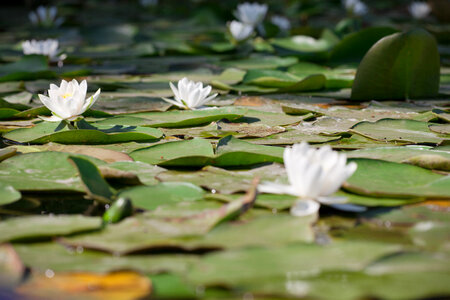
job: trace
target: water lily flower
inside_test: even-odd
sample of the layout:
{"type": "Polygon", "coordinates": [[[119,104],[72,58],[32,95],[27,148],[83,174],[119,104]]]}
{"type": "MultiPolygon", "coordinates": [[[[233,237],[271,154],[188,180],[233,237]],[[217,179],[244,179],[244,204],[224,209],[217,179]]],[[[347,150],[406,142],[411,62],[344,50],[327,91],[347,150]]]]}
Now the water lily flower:
{"type": "Polygon", "coordinates": [[[94,104],[100,95],[100,88],[90,97],[86,98],[87,86],[86,80],[83,80],[80,84],[74,79],[70,82],[62,80],[59,87],[54,84],[50,84],[50,88],[48,91],[48,96],[40,94],[38,96],[42,103],[52,112],[53,116],[48,118],[40,116],[43,120],[55,122],[66,120],[67,121],[74,121],[80,118],[82,114],[94,104]]]}
{"type": "Polygon", "coordinates": [[[366,14],[367,14],[368,10],[367,5],[359,0],[342,0],[343,5],[347,11],[353,15],[358,16],[362,16],[366,14]]]}
{"type": "Polygon", "coordinates": [[[58,50],[59,45],[58,40],[53,39],[41,40],[36,40],[28,40],[22,43],[22,48],[25,55],[35,54],[48,56],[50,61],[61,61],[65,59],[66,55],[62,54],[58,56],[59,48],[58,50]]]}
{"type": "Polygon", "coordinates": [[[203,87],[202,82],[195,82],[188,79],[185,77],[178,81],[178,88],[170,82],[170,86],[174,94],[175,98],[174,100],[165,98],[162,98],[166,101],[181,108],[186,109],[194,109],[204,105],[205,104],[216,97],[218,94],[214,94],[208,97],[212,89],[210,85],[203,87]]]}
{"type": "Polygon", "coordinates": [[[267,14],[268,7],[266,4],[252,3],[247,2],[242,4],[238,5],[237,9],[235,13],[236,18],[241,22],[255,27],[261,23],[267,14]]]}
{"type": "Polygon", "coordinates": [[[57,17],[57,8],[54,6],[46,7],[48,6],[44,6],[40,5],[36,10],[29,13],[29,18],[32,23],[33,24],[38,26],[49,27],[58,27],[64,22],[64,18],[60,17],[57,17]]]}
{"type": "Polygon", "coordinates": [[[247,39],[253,34],[254,30],[253,26],[234,20],[228,24],[228,27],[231,34],[234,39],[239,42],[247,39]]]}
{"type": "Polygon", "coordinates": [[[271,23],[277,26],[280,30],[285,31],[286,31],[290,30],[291,26],[290,20],[283,16],[278,16],[276,15],[271,17],[271,23]]]}
{"type": "Polygon", "coordinates": [[[430,13],[431,12],[431,8],[429,4],[425,2],[421,2],[415,1],[416,2],[412,2],[409,6],[408,9],[413,18],[419,20],[426,18],[430,13]]]}
{"type": "Polygon", "coordinates": [[[261,192],[279,194],[287,194],[299,197],[300,199],[291,209],[291,214],[298,216],[306,216],[317,212],[321,203],[331,205],[341,204],[346,201],[345,197],[334,197],[330,196],[340,188],[344,181],[354,173],[357,167],[356,163],[352,162],[348,164],[347,163],[345,154],[334,151],[328,145],[317,149],[310,147],[305,141],[300,144],[296,144],[291,148],[286,148],[283,155],[285,168],[287,173],[289,184],[283,184],[272,182],[263,183],[257,188],[261,192]]]}

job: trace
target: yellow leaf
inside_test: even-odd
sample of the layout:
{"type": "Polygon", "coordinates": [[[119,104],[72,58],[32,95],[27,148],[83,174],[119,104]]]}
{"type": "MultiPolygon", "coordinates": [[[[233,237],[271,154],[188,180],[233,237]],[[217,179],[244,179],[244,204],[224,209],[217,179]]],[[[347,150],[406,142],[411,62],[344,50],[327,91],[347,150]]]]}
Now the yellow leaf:
{"type": "Polygon", "coordinates": [[[43,299],[48,300],[60,299],[69,300],[75,299],[92,300],[127,300],[138,299],[150,295],[152,287],[151,282],[148,278],[137,273],[129,271],[115,272],[107,274],[86,273],[82,272],[72,273],[54,273],[50,270],[47,270],[46,274],[35,276],[29,281],[21,286],[17,290],[18,294],[34,299],[39,300],[43,299]]]}

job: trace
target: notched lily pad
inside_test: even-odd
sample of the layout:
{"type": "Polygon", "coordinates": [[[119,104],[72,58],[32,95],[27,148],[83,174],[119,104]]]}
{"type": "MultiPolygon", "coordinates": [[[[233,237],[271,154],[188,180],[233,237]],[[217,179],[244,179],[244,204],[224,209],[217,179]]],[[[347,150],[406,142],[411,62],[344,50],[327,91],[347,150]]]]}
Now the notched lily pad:
{"type": "Polygon", "coordinates": [[[67,144],[106,144],[133,141],[149,141],[156,140],[162,137],[162,132],[157,129],[137,126],[124,126],[120,125],[110,126],[86,127],[90,129],[78,129],[76,130],[70,129],[62,123],[52,122],[41,122],[30,128],[23,128],[14,130],[4,135],[5,138],[22,143],[42,144],[52,142],[67,144]]]}

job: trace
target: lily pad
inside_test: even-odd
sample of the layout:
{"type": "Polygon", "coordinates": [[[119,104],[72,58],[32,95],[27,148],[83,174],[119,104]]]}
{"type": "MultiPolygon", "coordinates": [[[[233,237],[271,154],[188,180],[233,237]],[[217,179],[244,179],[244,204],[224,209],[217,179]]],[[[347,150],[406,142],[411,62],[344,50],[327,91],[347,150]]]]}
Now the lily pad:
{"type": "Polygon", "coordinates": [[[13,186],[3,183],[5,182],[0,182],[0,206],[2,205],[9,204],[18,200],[21,199],[21,193],[16,190],[13,186]]]}
{"type": "Polygon", "coordinates": [[[351,132],[379,141],[398,142],[407,142],[417,144],[439,144],[449,138],[432,132],[429,128],[429,123],[411,120],[399,119],[382,119],[375,122],[360,122],[351,128],[351,132]]]}
{"type": "Polygon", "coordinates": [[[134,207],[150,210],[156,209],[158,206],[163,205],[186,201],[194,201],[202,199],[205,193],[201,188],[190,183],[182,182],[165,182],[151,186],[140,186],[121,190],[116,197],[123,197],[128,198],[131,200],[134,207]]]}
{"type": "MultiPolygon", "coordinates": [[[[61,191],[83,192],[83,190],[80,179],[76,176],[77,172],[67,160],[70,154],[61,152],[39,152],[35,153],[31,153],[14,156],[0,163],[0,178],[1,182],[13,186],[16,190],[23,191],[43,191],[55,193],[61,191]]],[[[98,165],[102,165],[106,162],[91,157],[79,155],[98,165]]]]}
{"type": "Polygon", "coordinates": [[[112,126],[100,126],[93,128],[72,130],[67,127],[63,127],[65,124],[54,122],[41,122],[30,128],[17,129],[7,133],[3,137],[22,143],[45,144],[43,143],[53,142],[65,144],[103,144],[124,142],[133,141],[149,141],[158,139],[162,137],[162,132],[156,129],[137,126],[124,126],[120,125],[112,126]]]}
{"type": "Polygon", "coordinates": [[[181,202],[176,205],[180,208],[174,211],[171,206],[167,214],[161,213],[157,210],[147,212],[143,214],[128,218],[117,224],[110,225],[102,231],[95,234],[81,235],[71,238],[65,239],[64,243],[91,248],[99,249],[113,253],[118,253],[123,254],[148,249],[162,247],[179,247],[187,249],[193,249],[187,245],[180,243],[180,239],[185,240],[191,238],[204,235],[220,223],[228,219],[238,216],[243,213],[252,205],[256,195],[256,186],[244,197],[234,202],[222,206],[210,205],[205,205],[196,201],[181,202]],[[191,205],[200,205],[201,210],[197,209],[191,212],[188,207],[191,205]]]}
{"type": "Polygon", "coordinates": [[[95,126],[100,125],[148,126],[153,127],[159,127],[174,128],[200,125],[223,119],[226,119],[232,121],[241,117],[246,113],[245,109],[229,107],[225,107],[223,108],[216,108],[196,110],[174,111],[161,112],[153,113],[155,112],[129,114],[118,117],[109,118],[94,124],[95,126]]]}
{"type": "Polygon", "coordinates": [[[40,216],[30,216],[18,218],[11,218],[0,222],[0,232],[2,233],[0,237],[0,242],[13,241],[31,239],[40,239],[55,236],[62,236],[85,231],[95,230],[101,228],[101,219],[97,217],[88,217],[77,215],[68,215],[48,216],[42,215],[40,216]]]}
{"type": "Polygon", "coordinates": [[[380,160],[366,159],[351,159],[359,165],[356,171],[344,184],[344,188],[354,193],[369,196],[403,198],[418,198],[422,197],[427,198],[450,199],[450,177],[434,173],[431,171],[419,167],[380,160]]]}

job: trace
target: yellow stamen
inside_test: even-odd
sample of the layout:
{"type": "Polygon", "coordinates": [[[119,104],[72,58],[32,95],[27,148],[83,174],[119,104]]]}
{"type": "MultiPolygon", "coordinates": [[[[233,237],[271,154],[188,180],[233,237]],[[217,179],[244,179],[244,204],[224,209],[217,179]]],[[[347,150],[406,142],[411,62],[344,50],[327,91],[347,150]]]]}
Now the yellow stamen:
{"type": "Polygon", "coordinates": [[[72,94],[68,93],[64,94],[62,96],[64,99],[72,97],[72,94]]]}

